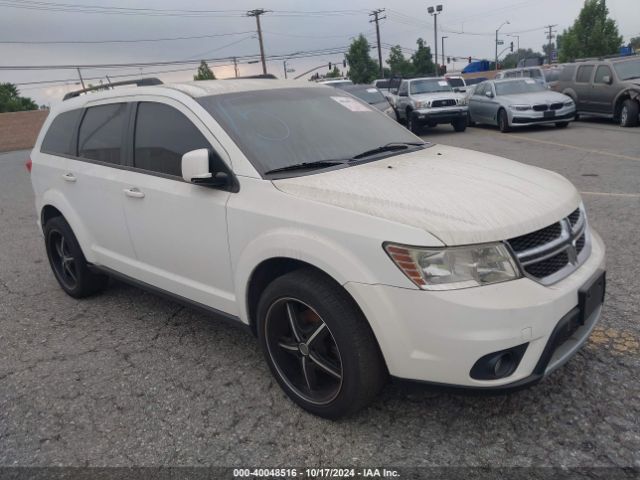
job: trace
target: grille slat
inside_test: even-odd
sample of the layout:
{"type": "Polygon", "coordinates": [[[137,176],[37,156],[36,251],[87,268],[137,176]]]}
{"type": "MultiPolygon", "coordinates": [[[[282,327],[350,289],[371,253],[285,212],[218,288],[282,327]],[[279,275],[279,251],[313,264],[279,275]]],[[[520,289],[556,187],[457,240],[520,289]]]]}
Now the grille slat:
{"type": "Polygon", "coordinates": [[[538,105],[533,105],[533,110],[536,111],[546,111],[548,108],[549,107],[545,104],[536,104],[538,105]]]}
{"type": "Polygon", "coordinates": [[[456,100],[454,99],[445,99],[443,100],[434,100],[430,106],[438,108],[436,107],[455,106],[456,104],[456,100]]]}
{"type": "Polygon", "coordinates": [[[578,259],[587,245],[587,233],[582,210],[578,208],[562,220],[536,231],[510,239],[507,242],[515,254],[522,268],[527,275],[545,284],[552,283],[567,275],[576,268],[587,258],[583,255],[578,259]]]}
{"type": "Polygon", "coordinates": [[[563,107],[563,103],[554,103],[550,105],[551,110],[558,110],[562,108],[563,107]]]}

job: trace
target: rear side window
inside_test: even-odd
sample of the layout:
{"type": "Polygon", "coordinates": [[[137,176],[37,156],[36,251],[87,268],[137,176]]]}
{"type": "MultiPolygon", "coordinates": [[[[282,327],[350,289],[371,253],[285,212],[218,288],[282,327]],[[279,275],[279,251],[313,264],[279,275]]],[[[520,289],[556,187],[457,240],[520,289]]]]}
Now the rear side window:
{"type": "Polygon", "coordinates": [[[41,151],[46,153],[76,156],[75,145],[72,144],[74,136],[82,111],[83,110],[79,109],[61,113],[54,119],[46,133],[41,146],[41,151]]]}
{"type": "Polygon", "coordinates": [[[122,164],[121,150],[127,115],[126,103],[119,103],[92,107],[88,108],[79,130],[78,147],[78,155],[83,158],[114,164],[122,164]]]}
{"type": "Polygon", "coordinates": [[[578,69],[576,77],[576,82],[585,83],[589,82],[593,69],[593,65],[589,65],[587,66],[580,66],[578,69]]]}
{"type": "Polygon", "coordinates": [[[209,142],[189,119],[176,109],[164,104],[148,102],[141,102],[138,107],[135,134],[134,166],[141,169],[181,177],[181,161],[182,155],[192,150],[206,148],[211,149],[209,142]]]}
{"type": "Polygon", "coordinates": [[[608,75],[611,79],[611,71],[609,67],[605,65],[601,65],[597,67],[596,74],[595,73],[594,83],[605,83],[604,81],[604,77],[608,75]]]}

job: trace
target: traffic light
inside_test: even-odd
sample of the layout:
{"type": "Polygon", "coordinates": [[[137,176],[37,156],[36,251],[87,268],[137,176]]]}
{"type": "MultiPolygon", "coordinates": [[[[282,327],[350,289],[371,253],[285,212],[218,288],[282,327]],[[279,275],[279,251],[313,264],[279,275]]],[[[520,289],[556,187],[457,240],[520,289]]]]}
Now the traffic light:
{"type": "Polygon", "coordinates": [[[513,52],[514,50],[514,44],[512,40],[510,43],[510,51],[513,52]]]}
{"type": "Polygon", "coordinates": [[[468,58],[468,63],[472,63],[472,58],[470,55],[468,58]]]}
{"type": "Polygon", "coordinates": [[[330,61],[328,64],[328,68],[330,71],[332,67],[332,63],[330,61]]]}
{"type": "Polygon", "coordinates": [[[451,57],[447,57],[447,64],[451,63],[451,57]]]}
{"type": "Polygon", "coordinates": [[[346,59],[344,59],[343,62],[343,67],[346,68],[347,64],[346,59]]]}

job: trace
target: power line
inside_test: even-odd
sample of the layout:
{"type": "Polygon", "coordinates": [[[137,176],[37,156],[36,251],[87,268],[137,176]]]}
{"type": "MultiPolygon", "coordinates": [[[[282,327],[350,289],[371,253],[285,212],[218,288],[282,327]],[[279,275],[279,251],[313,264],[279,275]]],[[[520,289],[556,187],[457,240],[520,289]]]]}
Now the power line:
{"type": "Polygon", "coordinates": [[[139,39],[121,40],[117,39],[113,40],[50,40],[46,41],[22,40],[0,40],[0,44],[98,44],[121,43],[131,43],[154,42],[197,39],[210,38],[248,34],[255,33],[252,31],[247,31],[243,32],[237,32],[190,36],[145,39],[139,39]]]}

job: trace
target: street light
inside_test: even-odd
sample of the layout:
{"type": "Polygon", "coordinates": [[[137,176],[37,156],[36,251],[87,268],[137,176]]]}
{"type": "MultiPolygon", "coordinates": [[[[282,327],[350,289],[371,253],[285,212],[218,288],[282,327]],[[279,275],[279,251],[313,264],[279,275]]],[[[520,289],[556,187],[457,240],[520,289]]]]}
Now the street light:
{"type": "Polygon", "coordinates": [[[428,7],[428,13],[433,16],[434,20],[434,43],[435,55],[434,55],[436,70],[436,76],[440,75],[439,74],[438,61],[438,51],[437,47],[438,45],[437,38],[438,40],[437,29],[437,15],[441,13],[443,8],[442,5],[438,5],[434,8],[433,6],[428,7]]]}
{"type": "Polygon", "coordinates": [[[501,28],[505,25],[510,24],[508,20],[504,22],[496,29],[495,42],[495,69],[497,72],[498,68],[498,33],[501,28]]]}
{"type": "Polygon", "coordinates": [[[445,65],[445,57],[444,40],[449,37],[447,36],[443,36],[441,37],[442,47],[442,64],[445,65]]]}
{"type": "Polygon", "coordinates": [[[516,49],[517,56],[516,54],[517,60],[516,67],[518,66],[519,60],[520,51],[519,42],[520,35],[508,34],[507,35],[507,36],[516,38],[517,40],[517,51],[516,49]]]}

